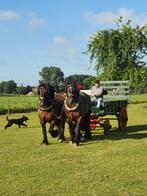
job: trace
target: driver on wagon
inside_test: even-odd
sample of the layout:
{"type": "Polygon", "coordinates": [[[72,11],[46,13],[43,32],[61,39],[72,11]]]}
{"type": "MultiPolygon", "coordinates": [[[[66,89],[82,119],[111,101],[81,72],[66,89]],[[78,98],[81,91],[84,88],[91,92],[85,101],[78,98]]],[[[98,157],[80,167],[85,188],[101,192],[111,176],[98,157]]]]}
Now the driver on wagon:
{"type": "Polygon", "coordinates": [[[94,85],[92,86],[90,94],[91,98],[92,103],[93,102],[97,102],[97,108],[100,109],[100,105],[102,101],[103,93],[103,89],[100,84],[100,81],[98,80],[96,80],[94,85]]]}

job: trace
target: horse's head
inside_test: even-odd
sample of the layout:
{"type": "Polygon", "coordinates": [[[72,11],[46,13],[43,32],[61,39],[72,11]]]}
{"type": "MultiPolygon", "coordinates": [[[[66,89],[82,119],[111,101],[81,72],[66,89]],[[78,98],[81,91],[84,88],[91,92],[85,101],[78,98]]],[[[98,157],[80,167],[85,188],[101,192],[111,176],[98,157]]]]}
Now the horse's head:
{"type": "Polygon", "coordinates": [[[66,92],[67,102],[71,104],[73,103],[77,103],[79,96],[79,91],[76,87],[76,84],[74,83],[72,84],[67,84],[66,87],[66,92]]]}
{"type": "Polygon", "coordinates": [[[38,93],[40,102],[40,106],[42,107],[46,107],[50,106],[52,101],[53,101],[54,97],[54,88],[48,83],[40,83],[38,87],[38,93]]]}

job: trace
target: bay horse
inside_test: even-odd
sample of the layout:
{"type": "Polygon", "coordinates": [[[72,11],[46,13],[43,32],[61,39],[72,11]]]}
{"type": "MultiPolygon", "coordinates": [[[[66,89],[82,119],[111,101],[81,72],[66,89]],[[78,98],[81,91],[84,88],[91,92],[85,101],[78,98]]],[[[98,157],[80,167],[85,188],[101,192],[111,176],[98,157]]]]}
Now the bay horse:
{"type": "Polygon", "coordinates": [[[84,137],[85,139],[89,139],[91,138],[90,123],[91,104],[91,100],[89,95],[88,95],[83,92],[81,92],[77,89],[76,84],[67,84],[66,87],[66,97],[64,103],[64,109],[66,120],[69,126],[70,138],[70,143],[75,145],[78,146],[80,141],[80,135],[81,131],[84,131],[85,133],[84,137]]]}
{"type": "Polygon", "coordinates": [[[44,144],[48,145],[47,133],[46,128],[46,123],[50,123],[50,127],[49,130],[48,130],[52,137],[57,137],[58,135],[58,139],[61,141],[64,141],[64,129],[65,119],[63,114],[64,112],[64,100],[65,96],[61,93],[55,95],[55,92],[53,87],[48,83],[40,83],[38,87],[39,102],[38,107],[38,116],[40,120],[40,125],[41,123],[43,137],[42,144],[44,144]],[[55,131],[54,127],[58,127],[57,128],[55,131]]]}

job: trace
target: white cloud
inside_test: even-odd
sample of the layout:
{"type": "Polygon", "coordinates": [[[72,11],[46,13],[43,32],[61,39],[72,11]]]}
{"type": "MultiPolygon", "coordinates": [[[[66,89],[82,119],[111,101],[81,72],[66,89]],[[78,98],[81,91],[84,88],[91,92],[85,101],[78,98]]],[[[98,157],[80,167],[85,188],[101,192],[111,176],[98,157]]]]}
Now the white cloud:
{"type": "Polygon", "coordinates": [[[143,13],[139,14],[135,13],[136,12],[132,9],[124,8],[119,9],[116,13],[110,11],[104,12],[95,13],[93,12],[86,12],[84,15],[84,17],[85,21],[86,21],[92,24],[94,23],[97,24],[114,24],[117,19],[121,16],[123,17],[123,21],[125,22],[129,20],[132,20],[133,24],[138,24],[145,23],[147,20],[147,13],[143,13]]]}
{"type": "Polygon", "coordinates": [[[64,37],[60,36],[56,36],[55,38],[54,36],[54,43],[57,44],[65,44],[66,43],[66,39],[64,37]]]}
{"type": "Polygon", "coordinates": [[[5,10],[0,10],[0,21],[11,21],[18,20],[19,16],[18,15],[15,11],[9,10],[3,11],[5,10]]]}
{"type": "Polygon", "coordinates": [[[95,23],[99,24],[108,23],[113,23],[115,18],[115,15],[113,13],[109,12],[94,13],[92,12],[86,12],[84,16],[85,20],[90,23],[95,23]]]}
{"type": "Polygon", "coordinates": [[[31,27],[36,27],[47,26],[48,25],[48,21],[45,19],[38,18],[34,18],[30,20],[29,25],[31,27]]]}
{"type": "Polygon", "coordinates": [[[77,54],[77,52],[76,48],[71,47],[67,49],[70,56],[73,57],[77,54]]]}

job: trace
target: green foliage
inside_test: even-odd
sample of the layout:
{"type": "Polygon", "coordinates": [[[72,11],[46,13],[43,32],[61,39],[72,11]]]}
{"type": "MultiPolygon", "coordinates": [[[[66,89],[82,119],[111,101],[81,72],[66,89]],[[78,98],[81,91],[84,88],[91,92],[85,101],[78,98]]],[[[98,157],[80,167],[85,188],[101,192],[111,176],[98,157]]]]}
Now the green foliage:
{"type": "Polygon", "coordinates": [[[84,89],[91,89],[92,86],[96,78],[95,76],[89,76],[89,77],[84,79],[83,81],[84,89]]]}
{"type": "MultiPolygon", "coordinates": [[[[129,98],[129,104],[136,104],[143,103],[147,103],[147,94],[143,94],[139,95],[131,95],[129,98]]],[[[137,105],[137,107],[138,107],[138,106],[137,105]]]]}
{"type": "Polygon", "coordinates": [[[44,82],[48,82],[52,85],[53,85],[57,92],[60,88],[63,88],[64,84],[64,74],[59,67],[52,66],[48,67],[46,66],[44,67],[43,67],[39,73],[40,77],[41,75],[41,80],[44,82]]]}
{"type": "MultiPolygon", "coordinates": [[[[0,167],[0,195],[5,196],[87,196],[140,196],[145,196],[147,192],[146,181],[147,183],[147,171],[146,167],[147,159],[146,153],[147,141],[147,125],[146,127],[147,112],[146,108],[147,104],[141,104],[136,107],[136,105],[129,105],[128,110],[129,115],[128,128],[126,133],[119,133],[117,129],[117,121],[111,121],[113,129],[108,137],[104,136],[102,128],[100,127],[92,133],[92,140],[85,142],[81,142],[81,144],[78,148],[69,145],[68,140],[69,136],[67,127],[65,132],[67,140],[67,142],[62,144],[48,134],[49,146],[40,145],[42,137],[41,127],[36,113],[25,114],[31,119],[27,122],[28,127],[17,128],[15,125],[5,131],[4,128],[6,122],[5,120],[5,116],[0,116],[0,167]]],[[[22,114],[16,114],[9,117],[14,118],[22,117],[22,114]]]]}
{"type": "Polygon", "coordinates": [[[91,75],[78,74],[74,74],[72,75],[71,75],[65,78],[65,81],[71,82],[76,81],[77,83],[81,83],[82,84],[84,89],[90,89],[91,88],[91,84],[92,84],[96,77],[91,75]]]}
{"type": "Polygon", "coordinates": [[[118,28],[98,31],[91,37],[88,44],[88,48],[87,53],[90,57],[91,63],[93,62],[97,71],[97,75],[101,77],[102,80],[130,80],[132,90],[135,91],[135,87],[139,84],[138,81],[142,81],[142,83],[147,84],[146,80],[147,76],[147,69],[145,66],[144,58],[147,53],[147,25],[141,27],[137,26],[132,28],[129,20],[126,24],[122,24],[122,18],[120,18],[117,24],[118,28]]]}
{"type": "Polygon", "coordinates": [[[91,77],[90,75],[78,74],[72,74],[74,75],[70,75],[64,79],[67,81],[75,81],[79,83],[83,83],[84,79],[91,77]]]}
{"type": "Polygon", "coordinates": [[[0,83],[0,93],[3,94],[15,94],[16,92],[17,84],[12,80],[8,80],[10,81],[4,81],[0,83]]]}
{"type": "Polygon", "coordinates": [[[32,91],[32,90],[31,86],[27,85],[26,87],[22,85],[19,87],[17,87],[17,92],[18,94],[25,95],[32,91]]]}

